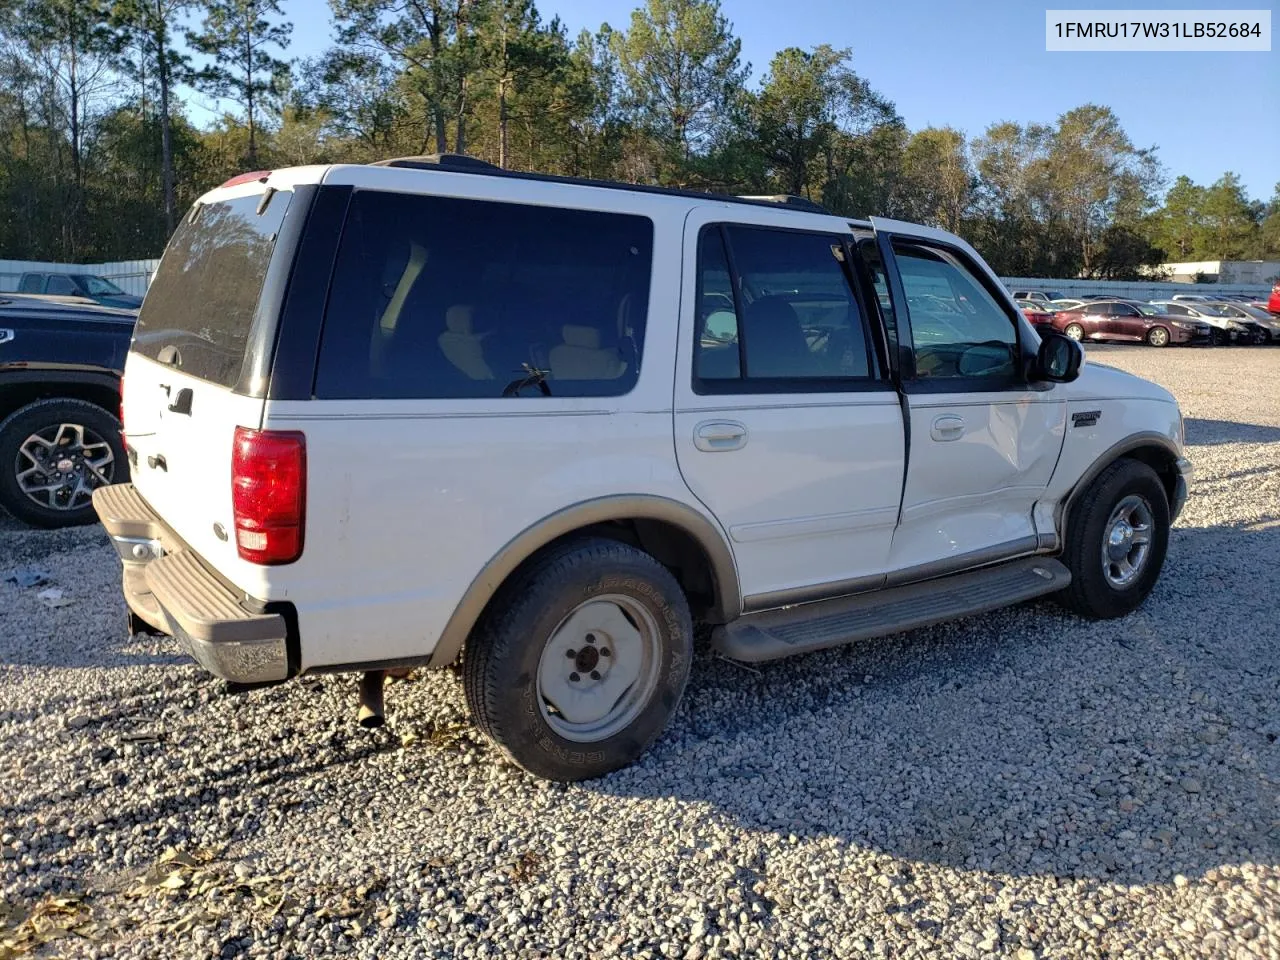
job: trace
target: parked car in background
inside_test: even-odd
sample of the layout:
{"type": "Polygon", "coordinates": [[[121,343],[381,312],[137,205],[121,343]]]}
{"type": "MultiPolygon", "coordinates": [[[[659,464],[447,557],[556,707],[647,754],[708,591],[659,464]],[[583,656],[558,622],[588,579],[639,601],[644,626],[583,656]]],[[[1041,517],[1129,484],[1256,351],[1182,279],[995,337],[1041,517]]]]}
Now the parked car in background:
{"type": "Polygon", "coordinates": [[[1052,315],[1052,326],[1073,340],[1144,342],[1152,346],[1161,347],[1171,344],[1187,344],[1197,342],[1210,342],[1211,331],[1208,325],[1180,318],[1142,310],[1138,304],[1121,300],[1092,301],[1074,310],[1059,311],[1052,315]]]}
{"type": "Polygon", "coordinates": [[[1199,294],[1176,294],[1168,299],[1175,301],[1198,302],[1207,302],[1212,299],[1210,296],[1199,294]]]}
{"type": "Polygon", "coordinates": [[[1053,329],[1052,318],[1055,310],[1042,302],[1022,299],[1016,299],[1015,303],[1027,319],[1038,332],[1053,329]]]}
{"type": "Polygon", "coordinates": [[[1265,309],[1254,307],[1246,303],[1232,302],[1233,303],[1220,302],[1208,305],[1218,309],[1225,317],[1239,322],[1254,333],[1255,343],[1270,343],[1280,341],[1280,317],[1273,316],[1265,309]]]}
{"type": "Polygon", "coordinates": [[[1050,301],[1048,306],[1055,310],[1074,309],[1083,305],[1086,301],[1076,298],[1061,298],[1050,301]]]}
{"type": "Polygon", "coordinates": [[[1277,282],[1272,288],[1269,298],[1266,305],[1267,309],[1274,314],[1280,315],[1280,282],[1277,282]]]}
{"type": "Polygon", "coordinates": [[[17,293],[79,298],[101,305],[135,310],[141,306],[143,298],[126,292],[109,280],[92,274],[70,274],[51,272],[29,272],[22,274],[17,293]]]}
{"type": "Polygon", "coordinates": [[[1012,297],[1016,300],[1026,300],[1047,303],[1055,299],[1059,299],[1064,295],[1055,291],[1025,290],[1017,290],[1012,292],[1012,297]]]}
{"type": "Polygon", "coordinates": [[[120,381],[136,318],[134,311],[83,304],[58,303],[33,297],[7,296],[0,299],[0,504],[19,520],[41,527],[62,527],[96,520],[90,497],[96,488],[125,480],[130,476],[119,429],[120,381]]]}
{"type": "Polygon", "coordinates": [[[1217,309],[1202,301],[1168,301],[1152,301],[1151,305],[1164,307],[1169,316],[1189,322],[1201,322],[1210,325],[1212,342],[1218,345],[1252,343],[1252,331],[1243,325],[1223,315],[1217,309]]]}

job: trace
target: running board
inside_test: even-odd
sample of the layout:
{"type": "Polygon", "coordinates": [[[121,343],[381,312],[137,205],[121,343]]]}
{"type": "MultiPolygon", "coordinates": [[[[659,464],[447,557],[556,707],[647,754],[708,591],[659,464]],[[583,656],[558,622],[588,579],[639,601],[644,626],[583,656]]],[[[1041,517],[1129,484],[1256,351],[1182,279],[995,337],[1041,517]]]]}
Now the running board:
{"type": "Polygon", "coordinates": [[[923,582],[863,594],[749,614],[712,632],[712,646],[727,656],[738,661],[761,662],[870,639],[992,610],[1065,589],[1072,579],[1064,564],[1044,556],[1014,561],[923,582]]]}

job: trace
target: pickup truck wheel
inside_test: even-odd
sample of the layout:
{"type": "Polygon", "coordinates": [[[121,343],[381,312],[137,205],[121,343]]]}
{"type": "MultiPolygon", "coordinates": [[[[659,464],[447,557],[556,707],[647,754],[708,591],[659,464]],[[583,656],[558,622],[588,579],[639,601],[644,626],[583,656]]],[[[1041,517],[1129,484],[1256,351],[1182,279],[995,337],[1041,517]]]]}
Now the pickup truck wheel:
{"type": "Polygon", "coordinates": [[[95,404],[73,399],[46,399],[23,406],[0,423],[0,504],[18,519],[35,526],[53,528],[89,523],[97,520],[91,501],[93,489],[127,479],[127,468],[118,420],[95,404]]]}
{"type": "Polygon", "coordinates": [[[640,757],[664,728],[682,696],[690,669],[693,630],[687,600],[673,576],[651,556],[629,545],[600,537],[567,542],[538,558],[499,591],[470,637],[463,656],[463,675],[468,706],[478,726],[518,765],[537,776],[560,781],[588,780],[625,766],[640,757]]]}
{"type": "Polygon", "coordinates": [[[1072,584],[1058,596],[1064,605],[1080,615],[1094,620],[1121,617],[1133,611],[1146,599],[1159,576],[1167,550],[1170,529],[1169,506],[1164,488],[1152,467],[1124,457],[1105,469],[1082,495],[1068,530],[1063,560],[1072,573],[1072,584]]]}

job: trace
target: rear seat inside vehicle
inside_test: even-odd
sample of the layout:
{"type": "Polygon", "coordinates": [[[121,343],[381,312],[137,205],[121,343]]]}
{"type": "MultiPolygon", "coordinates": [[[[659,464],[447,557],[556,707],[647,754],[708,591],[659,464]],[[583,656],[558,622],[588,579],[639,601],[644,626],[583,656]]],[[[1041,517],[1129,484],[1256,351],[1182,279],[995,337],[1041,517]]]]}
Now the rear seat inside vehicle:
{"type": "Polygon", "coordinates": [[[487,334],[476,333],[474,324],[475,308],[467,304],[457,304],[447,309],[445,316],[446,329],[438,336],[438,345],[448,362],[473,380],[484,380],[495,379],[494,374],[485,358],[484,344],[487,334]]]}
{"type": "Polygon", "coordinates": [[[574,324],[566,324],[561,328],[562,342],[550,350],[549,361],[552,379],[573,380],[609,380],[618,378],[626,372],[627,365],[616,346],[602,344],[602,330],[593,326],[574,324]]]}

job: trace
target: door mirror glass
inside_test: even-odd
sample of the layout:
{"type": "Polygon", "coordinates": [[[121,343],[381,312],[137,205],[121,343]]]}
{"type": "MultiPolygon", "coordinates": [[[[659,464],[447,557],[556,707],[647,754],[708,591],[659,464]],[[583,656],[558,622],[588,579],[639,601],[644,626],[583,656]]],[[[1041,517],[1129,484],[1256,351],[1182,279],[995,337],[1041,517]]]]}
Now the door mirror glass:
{"type": "Polygon", "coordinates": [[[1083,349],[1079,343],[1062,334],[1054,332],[1047,332],[1042,335],[1042,340],[1037,356],[1034,380],[1062,383],[1071,382],[1077,378],[1084,359],[1083,349]]]}

